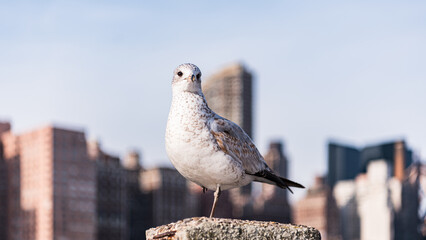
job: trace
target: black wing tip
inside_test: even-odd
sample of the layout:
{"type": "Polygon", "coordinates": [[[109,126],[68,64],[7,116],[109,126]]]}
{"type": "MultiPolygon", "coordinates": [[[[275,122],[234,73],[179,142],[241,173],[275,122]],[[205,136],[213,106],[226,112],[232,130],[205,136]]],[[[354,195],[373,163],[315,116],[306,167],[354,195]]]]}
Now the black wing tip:
{"type": "Polygon", "coordinates": [[[302,185],[298,183],[287,179],[282,177],[279,178],[287,185],[291,187],[301,188],[303,189],[306,188],[302,185]]]}
{"type": "Polygon", "coordinates": [[[293,195],[293,191],[289,188],[292,187],[301,188],[305,188],[304,186],[300,184],[287,179],[276,175],[271,171],[266,169],[262,170],[253,174],[246,172],[247,174],[259,177],[264,178],[275,183],[278,187],[285,189],[288,189],[293,195]]]}

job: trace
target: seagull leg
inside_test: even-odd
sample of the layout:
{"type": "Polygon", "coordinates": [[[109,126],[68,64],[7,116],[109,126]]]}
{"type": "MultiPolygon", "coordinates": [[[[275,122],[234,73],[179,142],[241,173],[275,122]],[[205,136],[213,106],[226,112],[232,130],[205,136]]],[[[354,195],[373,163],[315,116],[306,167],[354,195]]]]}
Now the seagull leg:
{"type": "Polygon", "coordinates": [[[220,186],[221,185],[217,185],[217,188],[215,192],[214,193],[214,200],[212,208],[210,215],[210,219],[211,218],[213,217],[217,202],[218,199],[221,193],[220,186]]]}

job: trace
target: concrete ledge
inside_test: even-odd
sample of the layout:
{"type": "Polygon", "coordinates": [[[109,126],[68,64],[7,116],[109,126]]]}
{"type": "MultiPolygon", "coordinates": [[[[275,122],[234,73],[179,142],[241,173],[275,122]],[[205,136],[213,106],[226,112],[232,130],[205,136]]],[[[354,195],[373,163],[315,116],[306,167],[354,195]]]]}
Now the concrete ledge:
{"type": "Polygon", "coordinates": [[[266,240],[290,240],[302,239],[317,240],[322,239],[319,232],[316,228],[299,225],[285,224],[274,222],[251,221],[234,219],[212,218],[212,219],[205,217],[195,217],[193,218],[189,218],[165,225],[149,229],[146,232],[146,236],[147,240],[175,240],[216,239],[224,239],[235,240],[233,239],[255,240],[259,239],[266,240]]]}

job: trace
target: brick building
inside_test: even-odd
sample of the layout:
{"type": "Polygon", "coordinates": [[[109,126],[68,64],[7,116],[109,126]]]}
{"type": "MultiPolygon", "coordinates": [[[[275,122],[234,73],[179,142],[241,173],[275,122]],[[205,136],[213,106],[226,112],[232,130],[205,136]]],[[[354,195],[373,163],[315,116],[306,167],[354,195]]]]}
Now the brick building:
{"type": "Polygon", "coordinates": [[[88,145],[90,159],[96,164],[96,214],[97,224],[96,239],[109,240],[125,240],[127,236],[127,211],[126,178],[125,171],[122,167],[119,158],[106,153],[102,150],[97,142],[93,142],[88,145]]]}
{"type": "Polygon", "coordinates": [[[42,240],[57,239],[95,239],[95,193],[94,164],[88,159],[84,132],[62,129],[52,126],[47,126],[19,135],[14,135],[11,131],[1,134],[1,140],[3,147],[3,156],[6,163],[8,173],[7,186],[8,201],[7,205],[8,225],[8,231],[7,236],[9,240],[28,239],[42,240]]]}
{"type": "Polygon", "coordinates": [[[295,224],[299,224],[311,226],[316,228],[321,232],[322,239],[326,240],[339,239],[338,210],[337,206],[330,189],[324,182],[324,177],[316,177],[314,185],[308,189],[306,196],[297,202],[294,207],[293,215],[295,224]]]}

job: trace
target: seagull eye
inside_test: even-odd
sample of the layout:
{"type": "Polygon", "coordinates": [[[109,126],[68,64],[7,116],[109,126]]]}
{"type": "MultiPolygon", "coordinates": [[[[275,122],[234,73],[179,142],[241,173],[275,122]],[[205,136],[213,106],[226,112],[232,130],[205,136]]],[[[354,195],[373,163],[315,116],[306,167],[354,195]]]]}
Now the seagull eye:
{"type": "Polygon", "coordinates": [[[180,78],[183,74],[180,70],[177,74],[180,78]]]}
{"type": "Polygon", "coordinates": [[[196,79],[200,79],[201,75],[201,73],[200,73],[199,74],[198,73],[196,77],[198,78],[196,79]]]}

